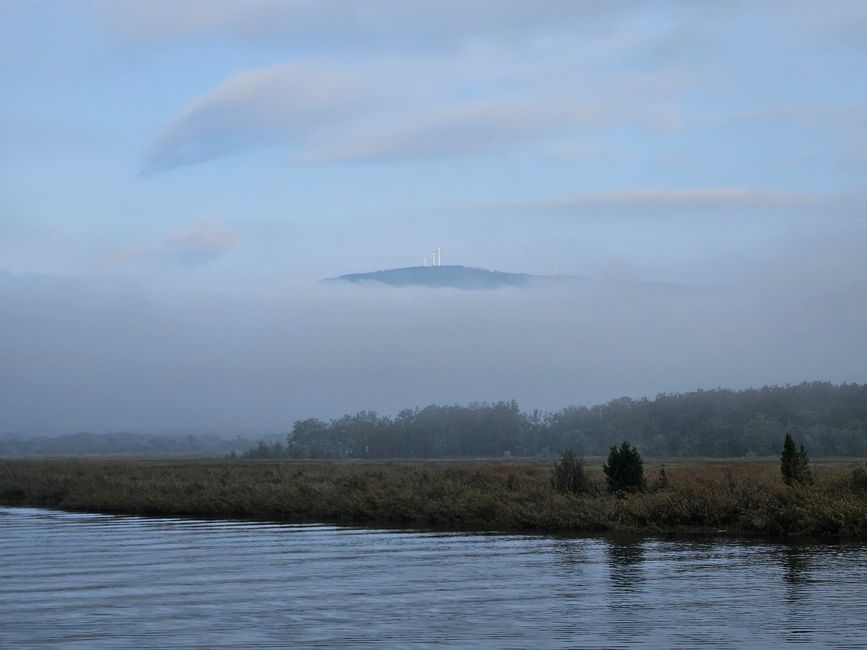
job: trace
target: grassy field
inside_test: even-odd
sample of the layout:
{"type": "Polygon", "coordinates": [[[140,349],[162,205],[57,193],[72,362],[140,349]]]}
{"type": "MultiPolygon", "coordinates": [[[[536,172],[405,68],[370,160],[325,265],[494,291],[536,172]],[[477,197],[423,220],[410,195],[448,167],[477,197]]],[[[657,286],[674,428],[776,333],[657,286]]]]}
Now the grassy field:
{"type": "Polygon", "coordinates": [[[813,462],[814,486],[788,487],[781,481],[778,460],[706,460],[666,461],[667,487],[656,484],[657,463],[646,463],[647,492],[620,496],[605,493],[601,462],[590,461],[591,475],[600,488],[598,494],[583,496],[558,494],[550,485],[552,462],[525,461],[335,462],[276,462],[104,460],[0,460],[0,504],[40,506],[72,510],[135,514],[332,522],[459,529],[567,532],[587,531],[710,532],[779,536],[788,535],[867,539],[867,476],[863,462],[843,461],[813,462]]]}

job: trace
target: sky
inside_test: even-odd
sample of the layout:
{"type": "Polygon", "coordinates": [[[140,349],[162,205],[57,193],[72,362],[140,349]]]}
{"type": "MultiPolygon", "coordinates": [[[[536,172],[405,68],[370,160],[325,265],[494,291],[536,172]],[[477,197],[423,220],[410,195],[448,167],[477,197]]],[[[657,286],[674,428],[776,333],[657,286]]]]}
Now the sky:
{"type": "Polygon", "coordinates": [[[713,386],[741,387],[808,380],[867,381],[867,188],[867,5],[859,0],[560,1],[230,0],[0,0],[0,434],[132,430],[168,432],[267,433],[286,430],[294,419],[368,409],[391,412],[407,406],[516,398],[524,408],[548,408],[713,386]],[[576,274],[601,281],[595,289],[475,292],[327,287],[317,281],[344,273],[417,265],[439,245],[444,263],[540,274],[576,274]],[[672,292],[657,283],[691,288],[672,292]]]}

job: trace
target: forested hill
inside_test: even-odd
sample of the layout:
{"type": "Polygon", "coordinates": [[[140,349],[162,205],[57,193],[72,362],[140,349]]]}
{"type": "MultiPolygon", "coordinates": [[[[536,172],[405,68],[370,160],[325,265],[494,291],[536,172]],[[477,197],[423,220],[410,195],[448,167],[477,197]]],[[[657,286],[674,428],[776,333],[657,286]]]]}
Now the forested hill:
{"type": "Polygon", "coordinates": [[[570,407],[552,413],[522,412],[515,401],[461,406],[432,406],[403,411],[395,417],[382,417],[367,411],[326,422],[314,418],[296,422],[286,445],[264,443],[246,454],[251,457],[329,458],[430,458],[526,456],[551,456],[569,447],[582,455],[603,455],[616,442],[629,438],[647,456],[704,456],[729,457],[778,454],[787,431],[804,443],[811,455],[867,456],[867,385],[815,383],[737,391],[719,389],[677,394],[662,394],[651,400],[623,398],[592,407],[570,407]]]}
{"type": "Polygon", "coordinates": [[[683,285],[654,282],[622,282],[611,280],[597,280],[575,275],[536,275],[525,273],[505,272],[458,265],[395,268],[370,272],[348,274],[324,280],[329,283],[344,283],[362,285],[381,285],[400,288],[407,287],[448,288],[470,290],[486,290],[510,287],[600,287],[626,289],[638,289],[646,291],[672,291],[679,292],[696,290],[683,285]]]}

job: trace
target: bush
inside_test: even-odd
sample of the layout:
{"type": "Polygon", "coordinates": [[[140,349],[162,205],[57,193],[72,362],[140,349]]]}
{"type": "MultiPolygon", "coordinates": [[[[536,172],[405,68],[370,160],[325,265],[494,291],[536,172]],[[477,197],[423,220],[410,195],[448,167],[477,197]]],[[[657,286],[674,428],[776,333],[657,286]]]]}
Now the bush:
{"type": "Polygon", "coordinates": [[[643,460],[638,450],[627,441],[623,441],[620,445],[611,447],[607,463],[602,467],[607,479],[608,489],[612,492],[635,492],[645,490],[645,481],[643,469],[643,460]]]}
{"type": "Polygon", "coordinates": [[[780,468],[783,479],[787,485],[800,484],[812,484],[813,480],[808,457],[802,443],[798,449],[790,434],[786,434],[781,460],[780,468]]]}
{"type": "Polygon", "coordinates": [[[577,457],[570,448],[564,451],[560,462],[554,466],[551,478],[551,486],[560,493],[585,494],[594,492],[595,488],[586,470],[583,459],[577,457]]]}

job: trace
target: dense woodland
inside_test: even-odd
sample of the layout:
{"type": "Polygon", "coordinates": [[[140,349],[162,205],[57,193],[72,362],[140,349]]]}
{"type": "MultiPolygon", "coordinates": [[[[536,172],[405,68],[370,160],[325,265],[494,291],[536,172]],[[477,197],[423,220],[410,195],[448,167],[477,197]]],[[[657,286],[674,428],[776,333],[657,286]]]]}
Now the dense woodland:
{"type": "Polygon", "coordinates": [[[554,412],[522,412],[516,402],[475,403],[464,406],[429,406],[400,412],[396,417],[381,416],[367,410],[326,422],[315,418],[296,422],[285,444],[263,442],[244,454],[250,458],[410,458],[515,457],[553,456],[568,448],[583,456],[604,456],[613,444],[628,438],[646,455],[730,457],[778,455],[786,432],[802,442],[812,456],[867,456],[867,385],[814,382],[794,386],[768,387],[738,391],[719,389],[677,394],[659,394],[654,400],[622,398],[592,407],[570,407],[554,412]]]}

